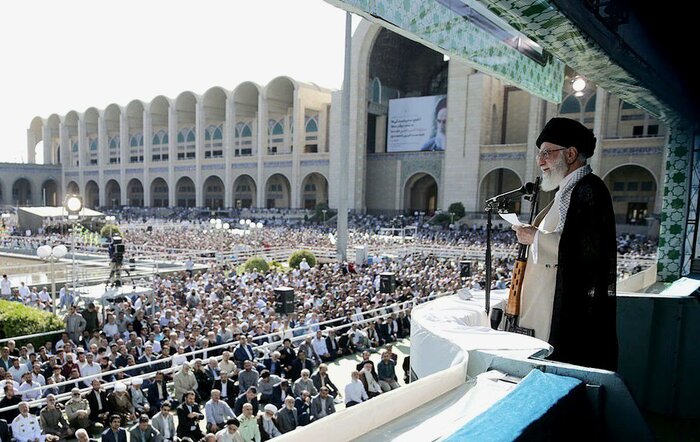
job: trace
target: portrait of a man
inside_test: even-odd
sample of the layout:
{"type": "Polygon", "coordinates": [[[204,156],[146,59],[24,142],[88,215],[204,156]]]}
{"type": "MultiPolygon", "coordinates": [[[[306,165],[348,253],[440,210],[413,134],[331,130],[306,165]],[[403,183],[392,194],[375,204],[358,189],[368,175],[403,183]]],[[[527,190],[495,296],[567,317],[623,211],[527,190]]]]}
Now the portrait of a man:
{"type": "Polygon", "coordinates": [[[447,103],[447,99],[446,97],[439,100],[435,108],[434,119],[435,117],[433,136],[427,140],[421,148],[421,151],[444,151],[446,142],[447,103]]]}

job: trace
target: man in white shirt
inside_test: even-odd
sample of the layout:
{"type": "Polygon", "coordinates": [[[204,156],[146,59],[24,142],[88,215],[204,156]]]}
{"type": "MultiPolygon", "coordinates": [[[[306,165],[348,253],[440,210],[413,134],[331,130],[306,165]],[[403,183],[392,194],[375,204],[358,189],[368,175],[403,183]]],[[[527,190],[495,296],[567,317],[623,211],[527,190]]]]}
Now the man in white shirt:
{"type": "Polygon", "coordinates": [[[20,413],[11,423],[13,438],[18,442],[45,442],[46,436],[41,434],[42,430],[37,417],[29,413],[29,405],[25,402],[21,402],[18,406],[20,413]]]}
{"type": "Polygon", "coordinates": [[[86,353],[85,352],[86,362],[79,365],[81,376],[86,378],[81,382],[87,387],[91,387],[91,380],[101,373],[101,366],[95,363],[94,362],[94,354],[90,352],[86,353]]]}
{"type": "Polygon", "coordinates": [[[327,348],[326,341],[322,334],[321,330],[316,331],[316,336],[312,340],[312,345],[316,353],[321,359],[323,361],[328,361],[332,358],[327,348]]]}
{"type": "Polygon", "coordinates": [[[6,371],[11,373],[13,378],[16,382],[21,383],[24,374],[29,372],[29,368],[25,365],[21,364],[19,358],[13,358],[12,363],[13,365],[6,371]]]}
{"type": "Polygon", "coordinates": [[[346,408],[348,408],[362,402],[368,400],[368,396],[366,392],[362,383],[359,378],[360,376],[358,371],[353,371],[351,375],[351,382],[346,385],[345,390],[345,400],[346,408]]]}
{"type": "Polygon", "coordinates": [[[44,308],[44,309],[48,309],[52,306],[51,297],[47,290],[47,287],[43,287],[41,291],[39,292],[38,297],[41,304],[44,308]]]}
{"type": "Polygon", "coordinates": [[[2,295],[2,297],[8,299],[11,295],[11,283],[8,278],[6,274],[3,274],[2,280],[1,278],[0,281],[0,295],[2,295]]]}
{"type": "Polygon", "coordinates": [[[22,400],[27,401],[31,401],[36,400],[41,398],[41,385],[37,382],[32,381],[32,372],[26,372],[22,377],[22,382],[18,390],[18,394],[22,394],[22,400]]]}
{"type": "Polygon", "coordinates": [[[26,304],[29,302],[30,290],[25,284],[22,280],[18,289],[18,292],[21,298],[23,303],[26,304]]]}

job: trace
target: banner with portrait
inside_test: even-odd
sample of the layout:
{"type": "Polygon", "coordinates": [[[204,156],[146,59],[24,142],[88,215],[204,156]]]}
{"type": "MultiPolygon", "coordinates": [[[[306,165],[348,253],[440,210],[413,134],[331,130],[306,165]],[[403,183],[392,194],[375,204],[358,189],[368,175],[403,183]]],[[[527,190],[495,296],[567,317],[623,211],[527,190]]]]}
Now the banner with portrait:
{"type": "Polygon", "coordinates": [[[446,124],[447,118],[447,100],[445,95],[403,98],[390,100],[389,105],[387,131],[387,152],[424,151],[444,151],[445,147],[446,124]]]}

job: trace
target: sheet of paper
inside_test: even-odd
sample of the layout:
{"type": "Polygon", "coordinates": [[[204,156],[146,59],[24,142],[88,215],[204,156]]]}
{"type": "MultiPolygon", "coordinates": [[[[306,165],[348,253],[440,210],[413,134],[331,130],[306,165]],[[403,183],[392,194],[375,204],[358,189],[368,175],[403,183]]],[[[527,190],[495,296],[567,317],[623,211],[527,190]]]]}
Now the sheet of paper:
{"type": "Polygon", "coordinates": [[[504,220],[513,225],[522,225],[517,216],[517,214],[511,213],[499,213],[499,214],[504,220]]]}

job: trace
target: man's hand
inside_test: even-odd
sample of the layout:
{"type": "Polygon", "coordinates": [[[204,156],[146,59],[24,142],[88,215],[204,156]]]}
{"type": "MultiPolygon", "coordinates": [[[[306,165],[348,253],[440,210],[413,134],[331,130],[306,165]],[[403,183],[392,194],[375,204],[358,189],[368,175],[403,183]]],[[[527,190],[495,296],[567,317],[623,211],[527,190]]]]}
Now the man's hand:
{"type": "Polygon", "coordinates": [[[534,238],[537,231],[536,227],[529,225],[513,225],[512,228],[516,233],[517,238],[519,243],[526,245],[530,245],[534,242],[534,238]]]}

